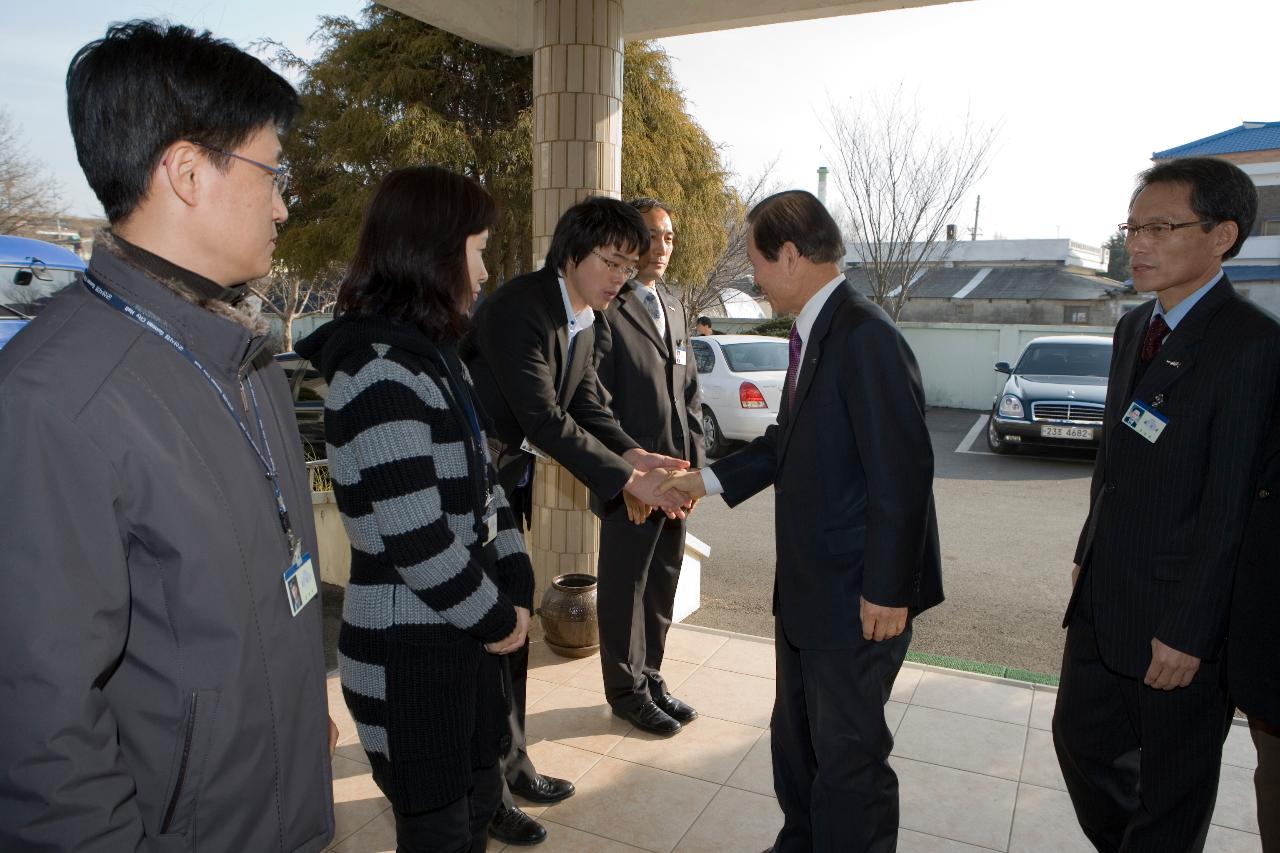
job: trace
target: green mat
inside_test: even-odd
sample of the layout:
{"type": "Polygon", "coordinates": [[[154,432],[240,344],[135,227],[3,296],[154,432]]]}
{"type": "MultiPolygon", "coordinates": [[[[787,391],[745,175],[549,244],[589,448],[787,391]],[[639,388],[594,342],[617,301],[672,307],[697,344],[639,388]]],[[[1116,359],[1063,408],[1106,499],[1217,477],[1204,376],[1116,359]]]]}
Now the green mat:
{"type": "Polygon", "coordinates": [[[1002,665],[977,662],[941,655],[909,652],[906,656],[907,661],[944,668],[1005,678],[1036,684],[1057,687],[1059,682],[1059,677],[1055,675],[1008,667],[1002,665]]]}

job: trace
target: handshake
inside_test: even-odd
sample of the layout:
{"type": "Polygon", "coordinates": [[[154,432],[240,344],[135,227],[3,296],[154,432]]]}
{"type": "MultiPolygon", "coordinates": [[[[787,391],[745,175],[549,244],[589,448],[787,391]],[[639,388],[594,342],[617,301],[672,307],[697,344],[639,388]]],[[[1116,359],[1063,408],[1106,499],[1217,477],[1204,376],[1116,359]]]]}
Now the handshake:
{"type": "Polygon", "coordinates": [[[670,518],[685,518],[699,499],[706,494],[700,471],[689,470],[687,461],[634,448],[622,456],[634,466],[632,476],[624,487],[623,494],[627,508],[629,520],[636,524],[642,524],[654,509],[660,509],[670,518]]]}

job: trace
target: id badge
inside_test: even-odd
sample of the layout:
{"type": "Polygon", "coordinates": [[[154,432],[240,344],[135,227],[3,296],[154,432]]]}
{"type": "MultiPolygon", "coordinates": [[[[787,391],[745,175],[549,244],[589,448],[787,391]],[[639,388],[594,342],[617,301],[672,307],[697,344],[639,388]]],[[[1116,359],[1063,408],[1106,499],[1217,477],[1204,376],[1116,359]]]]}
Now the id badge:
{"type": "Polygon", "coordinates": [[[520,448],[523,451],[545,461],[550,461],[551,458],[544,452],[538,449],[531,444],[526,437],[522,441],[520,448]]]}
{"type": "Polygon", "coordinates": [[[485,537],[482,545],[487,545],[495,540],[498,532],[497,514],[496,512],[485,518],[485,537]]]}
{"type": "Polygon", "coordinates": [[[1155,443],[1168,423],[1168,419],[1141,401],[1135,400],[1128,405],[1122,420],[1123,424],[1151,443],[1155,443]]]}
{"type": "Polygon", "coordinates": [[[313,564],[309,554],[303,553],[294,560],[283,574],[283,579],[292,617],[296,615],[317,595],[318,589],[313,564]]]}
{"type": "Polygon", "coordinates": [[[683,346],[677,346],[674,351],[675,359],[675,364],[682,366],[687,364],[687,357],[686,348],[683,346]]]}

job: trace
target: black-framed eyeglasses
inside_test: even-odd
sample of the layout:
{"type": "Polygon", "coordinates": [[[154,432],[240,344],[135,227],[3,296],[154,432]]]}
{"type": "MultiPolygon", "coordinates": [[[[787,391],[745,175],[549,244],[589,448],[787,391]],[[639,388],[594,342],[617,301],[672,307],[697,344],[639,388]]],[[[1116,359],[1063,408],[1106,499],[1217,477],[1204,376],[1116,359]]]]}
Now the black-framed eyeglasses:
{"type": "Polygon", "coordinates": [[[290,174],[284,166],[273,167],[253,159],[200,142],[192,140],[193,144],[222,155],[240,160],[253,165],[272,175],[275,190],[283,198],[287,190],[290,180],[290,174]]]}
{"type": "Polygon", "coordinates": [[[1134,238],[1144,233],[1155,238],[1163,237],[1174,230],[1183,228],[1216,224],[1215,220],[1202,220],[1179,223],[1155,222],[1140,226],[1122,223],[1116,227],[1125,240],[1134,238]]]}
{"type": "Polygon", "coordinates": [[[601,260],[608,267],[611,272],[616,273],[620,272],[624,274],[627,279],[633,278],[639,271],[637,267],[633,266],[625,266],[621,263],[611,260],[603,255],[597,250],[593,249],[592,253],[601,260]]]}

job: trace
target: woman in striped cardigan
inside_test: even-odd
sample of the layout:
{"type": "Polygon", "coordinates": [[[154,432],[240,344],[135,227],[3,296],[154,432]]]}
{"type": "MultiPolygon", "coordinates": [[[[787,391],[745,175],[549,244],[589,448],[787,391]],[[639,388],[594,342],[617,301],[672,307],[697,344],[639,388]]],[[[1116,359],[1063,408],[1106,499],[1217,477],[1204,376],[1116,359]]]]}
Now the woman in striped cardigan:
{"type": "Polygon", "coordinates": [[[339,663],[343,692],[378,784],[393,805],[400,853],[484,851],[487,823],[501,799],[499,760],[505,734],[511,682],[502,655],[519,648],[527,633],[533,586],[532,572],[516,523],[493,472],[468,373],[457,357],[456,346],[486,274],[482,254],[495,213],[493,200],[474,182],[437,167],[395,170],[383,179],[366,213],[353,263],[340,289],[334,320],[297,345],[298,353],[316,364],[329,382],[325,421],[329,466],[339,510],[352,545],[352,564],[339,641],[339,663]]]}

